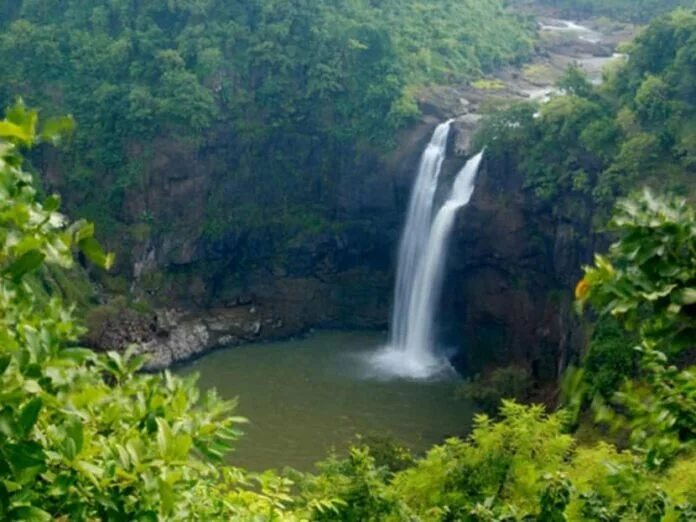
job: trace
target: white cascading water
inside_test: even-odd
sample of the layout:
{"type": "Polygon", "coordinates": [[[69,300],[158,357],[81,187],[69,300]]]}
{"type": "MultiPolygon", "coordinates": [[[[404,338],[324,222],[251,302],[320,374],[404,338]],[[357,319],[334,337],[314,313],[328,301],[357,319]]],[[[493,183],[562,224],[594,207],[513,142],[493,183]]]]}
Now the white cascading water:
{"type": "Polygon", "coordinates": [[[434,183],[433,191],[425,219],[420,213],[423,209],[415,209],[413,205],[418,196],[417,191],[422,188],[419,178],[416,182],[400,252],[391,339],[388,347],[377,354],[372,362],[382,374],[419,379],[429,378],[448,368],[449,364],[446,359],[437,355],[435,350],[434,321],[443,283],[448,241],[458,210],[469,203],[474,191],[474,183],[483,155],[483,151],[468,161],[456,178],[449,197],[432,221],[432,199],[437,186],[438,169],[434,183]],[[419,213],[418,218],[426,221],[425,232],[415,237],[409,234],[424,232],[420,229],[411,228],[414,224],[414,212],[419,213]]]}
{"type": "Polygon", "coordinates": [[[469,203],[474,191],[474,183],[483,155],[483,151],[469,160],[456,178],[449,197],[439,211],[432,225],[427,245],[425,249],[426,255],[416,276],[413,293],[409,307],[408,330],[405,346],[408,357],[427,361],[426,357],[433,357],[433,349],[435,341],[433,330],[435,315],[442,288],[448,241],[458,210],[469,203]]]}
{"type": "Polygon", "coordinates": [[[410,302],[413,295],[414,285],[414,276],[418,271],[424,256],[423,246],[427,240],[432,222],[434,200],[441,170],[445,158],[448,138],[453,119],[440,125],[436,128],[430,141],[422,155],[419,168],[412,191],[407,217],[403,232],[399,251],[391,330],[391,345],[403,346],[408,336],[408,322],[410,302]]]}

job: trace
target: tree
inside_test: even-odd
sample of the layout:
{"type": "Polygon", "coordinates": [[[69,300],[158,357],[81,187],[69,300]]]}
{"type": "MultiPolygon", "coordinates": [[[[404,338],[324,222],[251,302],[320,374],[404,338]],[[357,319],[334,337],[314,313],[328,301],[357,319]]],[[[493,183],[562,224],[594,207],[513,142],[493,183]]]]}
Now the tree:
{"type": "Polygon", "coordinates": [[[613,412],[603,401],[599,401],[600,420],[610,420],[616,427],[629,427],[634,447],[647,456],[648,465],[656,467],[664,466],[680,454],[690,454],[696,441],[696,378],[692,370],[680,368],[664,354],[678,356],[685,351],[693,351],[696,338],[696,323],[693,317],[693,306],[696,302],[696,274],[694,270],[696,251],[696,215],[682,198],[661,199],[646,190],[640,196],[620,201],[611,225],[622,238],[611,246],[608,256],[596,256],[594,265],[585,268],[585,276],[575,291],[580,303],[589,302],[598,313],[613,315],[626,329],[638,332],[639,373],[636,379],[629,379],[614,399],[621,407],[613,412]]]}
{"type": "Polygon", "coordinates": [[[160,375],[139,374],[143,359],[133,355],[99,354],[75,346],[82,331],[71,309],[56,296],[47,301],[38,298],[30,281],[44,264],[69,268],[73,263],[73,247],[79,247],[90,260],[108,269],[114,260],[93,240],[94,226],[84,221],[72,223],[58,211],[59,201],[55,195],[39,203],[31,176],[22,170],[21,148],[29,148],[41,141],[55,141],[69,126],[69,120],[49,121],[38,134],[36,113],[17,105],[0,124],[0,367],[0,517],[4,520],[69,520],[216,520],[255,515],[257,520],[281,520],[280,498],[284,496],[288,483],[269,475],[257,477],[218,465],[237,437],[243,419],[230,416],[234,403],[221,400],[213,391],[202,397],[193,378],[180,379],[167,372],[160,375]],[[260,483],[260,494],[248,491],[248,483],[260,483]]]}
{"type": "Polygon", "coordinates": [[[587,274],[576,290],[581,300],[589,300],[600,313],[611,314],[629,329],[636,330],[641,337],[659,345],[661,349],[677,352],[691,347],[696,334],[696,322],[693,316],[693,306],[696,302],[696,217],[693,210],[684,199],[674,198],[664,200],[645,190],[640,196],[620,201],[610,225],[611,229],[620,234],[622,239],[613,244],[606,256],[597,255],[594,266],[585,268],[587,274]]]}

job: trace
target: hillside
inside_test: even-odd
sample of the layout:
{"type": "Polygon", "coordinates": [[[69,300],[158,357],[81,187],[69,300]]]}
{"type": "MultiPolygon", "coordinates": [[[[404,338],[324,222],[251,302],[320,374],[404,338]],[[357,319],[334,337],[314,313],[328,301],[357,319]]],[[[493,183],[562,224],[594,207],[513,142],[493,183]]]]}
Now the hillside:
{"type": "Polygon", "coordinates": [[[418,111],[413,95],[422,84],[476,78],[485,71],[526,58],[532,51],[533,33],[527,23],[505,9],[503,0],[414,2],[363,0],[349,3],[261,0],[248,2],[195,0],[179,2],[15,1],[4,4],[0,23],[0,101],[5,106],[19,96],[48,115],[71,113],[80,124],[67,156],[52,165],[48,183],[66,188],[69,207],[98,221],[107,241],[114,233],[127,234],[138,224],[139,237],[158,234],[152,226],[167,217],[151,200],[158,197],[150,184],[154,159],[163,148],[201,159],[213,155],[213,162],[222,163],[215,175],[230,179],[243,177],[256,186],[242,206],[213,197],[220,180],[207,193],[205,233],[217,237],[232,221],[255,225],[281,213],[304,222],[331,219],[332,196],[341,175],[362,176],[358,155],[383,153],[393,145],[395,132],[414,120],[418,111]],[[262,199],[263,206],[248,203],[262,199]]]}

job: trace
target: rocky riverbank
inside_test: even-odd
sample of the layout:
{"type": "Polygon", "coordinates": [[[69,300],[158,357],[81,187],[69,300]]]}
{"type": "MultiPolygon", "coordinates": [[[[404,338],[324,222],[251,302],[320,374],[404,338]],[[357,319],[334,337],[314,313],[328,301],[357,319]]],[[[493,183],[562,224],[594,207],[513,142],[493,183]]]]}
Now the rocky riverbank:
{"type": "Polygon", "coordinates": [[[307,327],[299,323],[289,324],[280,319],[274,311],[253,305],[248,304],[230,308],[211,309],[193,312],[181,309],[159,309],[150,313],[136,312],[125,307],[100,324],[100,329],[93,328],[85,340],[89,344],[98,349],[115,349],[123,351],[135,345],[137,353],[147,356],[146,370],[160,370],[197,357],[217,348],[239,345],[245,343],[287,338],[305,332],[307,327]]]}

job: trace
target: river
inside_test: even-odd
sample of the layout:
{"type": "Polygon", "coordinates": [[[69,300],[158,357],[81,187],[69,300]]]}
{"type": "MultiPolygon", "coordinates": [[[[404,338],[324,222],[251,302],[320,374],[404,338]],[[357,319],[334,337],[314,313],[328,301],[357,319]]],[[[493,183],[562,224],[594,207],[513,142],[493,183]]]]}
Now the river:
{"type": "Polygon", "coordinates": [[[343,454],[357,434],[391,435],[419,453],[450,436],[465,435],[471,425],[472,411],[470,405],[456,398],[457,379],[453,377],[437,381],[382,380],[373,376],[367,362],[376,349],[386,342],[386,336],[372,332],[319,332],[300,340],[236,347],[212,353],[180,370],[181,374],[199,372],[201,388],[215,387],[224,398],[239,398],[237,414],[247,417],[251,422],[244,427],[245,435],[236,445],[236,451],[229,457],[229,463],[257,471],[288,466],[307,471],[333,449],[343,454]]]}

